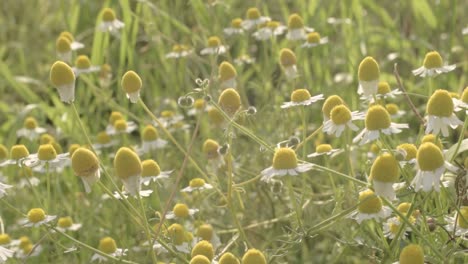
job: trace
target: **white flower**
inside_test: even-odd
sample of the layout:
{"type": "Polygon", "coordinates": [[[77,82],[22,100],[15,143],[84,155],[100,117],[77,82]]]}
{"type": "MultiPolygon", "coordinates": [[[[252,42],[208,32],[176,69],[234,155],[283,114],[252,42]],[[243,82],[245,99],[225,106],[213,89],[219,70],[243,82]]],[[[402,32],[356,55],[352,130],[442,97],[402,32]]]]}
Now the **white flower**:
{"type": "Polygon", "coordinates": [[[359,128],[352,122],[355,120],[361,120],[364,118],[362,113],[356,111],[352,112],[344,105],[338,105],[333,108],[330,113],[330,119],[324,121],[323,131],[329,135],[334,135],[339,138],[344,131],[346,127],[356,132],[359,128]]]}
{"type": "Polygon", "coordinates": [[[340,149],[334,149],[328,144],[321,144],[316,147],[316,152],[312,153],[306,156],[310,158],[315,157],[326,155],[329,156],[334,156],[342,152],[344,150],[340,149]]]}
{"type": "Polygon", "coordinates": [[[66,166],[70,162],[66,162],[69,160],[69,153],[57,154],[55,150],[51,144],[46,144],[40,146],[37,153],[30,155],[23,160],[23,164],[28,167],[32,167],[35,171],[44,172],[46,168],[51,169],[60,169],[66,166]]]}
{"type": "Polygon", "coordinates": [[[161,171],[158,175],[148,176],[142,176],[141,179],[141,184],[147,186],[152,182],[158,182],[159,180],[168,179],[170,174],[174,171],[171,170],[169,171],[161,171]]]}
{"type": "Polygon", "coordinates": [[[7,261],[9,259],[7,258],[12,258],[14,254],[14,251],[4,247],[0,246],[0,263],[3,263],[7,261]]]}
{"type": "Polygon", "coordinates": [[[382,201],[373,191],[368,189],[359,193],[359,200],[358,209],[351,214],[349,218],[355,219],[360,225],[364,220],[373,219],[377,219],[375,220],[384,219],[389,217],[391,213],[391,209],[382,205],[382,201]]]}
{"type": "Polygon", "coordinates": [[[185,57],[193,53],[193,50],[189,47],[185,45],[181,45],[177,44],[173,46],[172,51],[166,54],[166,58],[176,58],[174,59],[185,57]]]}
{"type": "Polygon", "coordinates": [[[108,125],[106,128],[106,133],[109,135],[121,134],[124,133],[129,134],[136,130],[139,127],[134,123],[136,122],[131,121],[125,122],[125,120],[118,120],[113,124],[115,125],[108,125]]]}
{"type": "Polygon", "coordinates": [[[450,135],[448,129],[449,125],[453,130],[458,126],[464,124],[454,113],[454,104],[452,99],[448,91],[439,89],[434,92],[430,98],[427,104],[426,111],[427,115],[426,116],[426,126],[425,133],[428,134],[432,133],[436,135],[442,132],[442,136],[447,137],[450,135]]]}
{"type": "Polygon", "coordinates": [[[255,62],[255,58],[250,57],[249,55],[244,54],[234,59],[234,63],[237,65],[251,64],[255,62]]]}
{"type": "Polygon", "coordinates": [[[82,226],[82,224],[80,223],[74,223],[71,218],[72,217],[62,217],[58,219],[57,230],[61,231],[62,232],[71,231],[75,231],[79,230],[82,226]]]}
{"type": "Polygon", "coordinates": [[[46,215],[43,209],[39,208],[32,208],[28,213],[26,218],[20,220],[20,225],[22,225],[26,227],[36,227],[50,222],[57,218],[55,217],[57,216],[47,215],[46,215]]]}
{"type": "MultiPolygon", "coordinates": [[[[117,248],[114,253],[108,253],[108,255],[118,258],[125,256],[128,250],[128,249],[117,248]]],[[[96,253],[92,256],[91,261],[91,262],[98,261],[99,263],[108,261],[109,259],[105,256],[96,253]]]]}
{"type": "Polygon", "coordinates": [[[309,92],[305,89],[297,89],[292,92],[291,96],[291,100],[290,102],[286,102],[281,105],[281,108],[288,108],[296,106],[306,106],[311,105],[311,104],[321,100],[325,100],[323,94],[319,94],[314,96],[311,96],[309,92]]]}
{"type": "MultiPolygon", "coordinates": [[[[394,239],[400,228],[401,223],[398,217],[391,217],[393,218],[389,218],[386,222],[383,223],[383,230],[384,236],[390,239],[394,239]]],[[[406,235],[407,232],[411,231],[411,229],[410,227],[406,225],[404,232],[403,230],[403,235],[406,235]]]]}
{"type": "Polygon", "coordinates": [[[22,128],[17,131],[17,136],[20,137],[24,137],[32,141],[38,138],[40,134],[42,134],[46,132],[46,129],[41,127],[37,127],[30,129],[26,128],[22,128]]]}
{"type": "Polygon", "coordinates": [[[190,181],[189,186],[186,187],[181,190],[181,192],[204,191],[203,190],[213,189],[212,188],[214,187],[210,184],[206,183],[203,179],[199,178],[195,178],[190,181]]]}
{"type": "Polygon", "coordinates": [[[103,32],[108,32],[116,34],[118,33],[118,30],[124,27],[124,23],[116,18],[116,15],[114,11],[110,8],[105,8],[102,12],[102,22],[98,25],[98,29],[103,32]]]}
{"type": "Polygon", "coordinates": [[[427,53],[423,62],[423,66],[412,71],[412,73],[416,76],[426,77],[427,76],[431,77],[442,73],[446,73],[452,71],[456,68],[456,65],[443,65],[443,61],[441,56],[440,55],[437,51],[433,51],[427,53]]]}
{"type": "Polygon", "coordinates": [[[464,123],[460,120],[458,118],[455,114],[453,114],[449,117],[441,117],[430,115],[426,116],[426,121],[427,119],[426,125],[425,134],[438,134],[442,131],[442,136],[447,137],[449,136],[448,128],[449,126],[453,129],[464,123]]]}
{"type": "Polygon", "coordinates": [[[224,45],[218,45],[220,46],[212,47],[208,47],[201,50],[200,53],[202,55],[213,55],[213,54],[217,55],[226,53],[229,47],[230,46],[224,45]]]}
{"type": "Polygon", "coordinates": [[[187,207],[187,205],[180,203],[179,203],[174,206],[173,211],[168,212],[165,217],[167,219],[179,219],[184,218],[191,217],[200,210],[196,209],[191,209],[187,207]]]}
{"type": "MultiPolygon", "coordinates": [[[[114,192],[113,195],[116,199],[128,199],[128,198],[130,195],[134,197],[138,196],[136,194],[132,195],[127,191],[125,190],[121,192],[121,194],[117,193],[119,192],[114,192]]],[[[153,190],[140,190],[139,192],[139,196],[142,197],[149,197],[153,192],[153,190]]],[[[103,198],[106,199],[107,197],[103,198]]]]}
{"type": "Polygon", "coordinates": [[[262,175],[261,180],[266,182],[270,182],[274,176],[284,176],[288,175],[295,176],[301,173],[311,170],[314,166],[314,164],[308,163],[298,163],[295,151],[289,148],[278,148],[275,152],[273,159],[272,166],[265,169],[261,172],[262,175]]]}
{"type": "Polygon", "coordinates": [[[307,35],[307,39],[305,43],[301,45],[301,47],[308,48],[317,47],[315,46],[322,45],[328,43],[328,37],[321,37],[319,33],[317,32],[311,32],[307,35]]]}
{"type": "Polygon", "coordinates": [[[288,21],[288,32],[286,36],[287,40],[302,40],[307,38],[307,33],[312,32],[315,30],[312,28],[306,27],[305,28],[303,19],[297,14],[293,14],[289,16],[288,21]]]}
{"type": "Polygon", "coordinates": [[[244,32],[243,28],[242,27],[242,19],[238,18],[236,18],[231,21],[231,27],[230,27],[223,29],[223,31],[227,36],[243,34],[244,32]]]}
{"type": "Polygon", "coordinates": [[[0,198],[1,198],[6,195],[6,190],[13,187],[13,186],[5,184],[0,182],[0,198]]]}
{"type": "Polygon", "coordinates": [[[246,13],[246,18],[245,20],[241,22],[241,25],[244,29],[249,30],[257,26],[265,23],[271,20],[269,17],[263,16],[262,16],[257,8],[249,8],[246,13]]]}
{"type": "Polygon", "coordinates": [[[255,32],[251,35],[256,39],[260,41],[270,39],[277,36],[281,35],[287,30],[286,26],[282,25],[278,22],[274,21],[271,21],[266,23],[266,25],[260,28],[255,32]]]}
{"type": "Polygon", "coordinates": [[[454,231],[456,236],[460,237],[464,240],[468,240],[468,208],[467,206],[463,206],[459,208],[459,211],[455,212],[454,216],[450,217],[445,217],[446,222],[448,223],[445,227],[450,233],[454,231]]]}

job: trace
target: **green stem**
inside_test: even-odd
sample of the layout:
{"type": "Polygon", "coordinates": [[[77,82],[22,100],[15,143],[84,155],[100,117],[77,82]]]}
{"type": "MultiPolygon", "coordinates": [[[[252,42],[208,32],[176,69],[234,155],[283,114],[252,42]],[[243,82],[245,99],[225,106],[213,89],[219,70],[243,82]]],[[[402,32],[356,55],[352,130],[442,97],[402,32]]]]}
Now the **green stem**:
{"type": "Polygon", "coordinates": [[[147,235],[148,246],[151,253],[151,257],[153,261],[153,263],[157,263],[157,260],[155,252],[153,249],[154,240],[152,240],[150,229],[147,219],[146,212],[140,193],[138,193],[137,196],[137,198],[139,202],[143,217],[143,222],[145,229],[146,237],[147,235]]]}
{"type": "Polygon", "coordinates": [[[286,179],[286,183],[289,191],[289,195],[295,211],[299,227],[302,230],[304,230],[302,222],[301,210],[296,200],[294,189],[292,183],[291,176],[287,176],[286,179]]]}

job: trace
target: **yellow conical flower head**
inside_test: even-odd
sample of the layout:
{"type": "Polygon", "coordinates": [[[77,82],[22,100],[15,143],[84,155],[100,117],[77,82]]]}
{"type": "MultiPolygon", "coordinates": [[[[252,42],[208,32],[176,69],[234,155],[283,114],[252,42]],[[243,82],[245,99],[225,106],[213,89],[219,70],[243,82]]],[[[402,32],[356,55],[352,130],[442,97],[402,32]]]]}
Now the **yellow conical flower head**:
{"type": "Polygon", "coordinates": [[[205,100],[203,99],[196,99],[194,102],[193,107],[198,110],[200,110],[204,109],[206,104],[205,105],[205,100]]]}
{"type": "Polygon", "coordinates": [[[283,67],[287,67],[291,66],[296,65],[297,61],[295,53],[291,50],[287,48],[284,48],[280,50],[280,63],[283,67]]]}
{"type": "Polygon", "coordinates": [[[279,27],[280,26],[280,22],[276,21],[268,21],[266,24],[267,27],[273,29],[275,29],[279,27]]]}
{"type": "Polygon", "coordinates": [[[464,103],[468,103],[468,87],[464,87],[466,88],[464,89],[462,94],[461,99],[464,103]]]}
{"type": "Polygon", "coordinates": [[[222,82],[229,80],[236,77],[237,76],[237,72],[233,65],[230,63],[225,61],[220,64],[218,69],[219,75],[219,80],[222,82]]]}
{"type": "Polygon", "coordinates": [[[109,122],[111,125],[115,125],[113,124],[118,120],[124,119],[124,117],[121,112],[116,111],[112,111],[110,116],[109,118],[109,122]]]}
{"type": "Polygon", "coordinates": [[[377,157],[374,162],[371,168],[370,175],[370,179],[382,182],[393,183],[397,181],[400,175],[398,162],[392,154],[388,153],[384,153],[377,157]]]}
{"type": "Polygon", "coordinates": [[[232,19],[231,23],[231,27],[238,29],[240,29],[241,28],[242,20],[241,18],[234,18],[236,19],[232,19]]]}
{"type": "Polygon", "coordinates": [[[398,114],[399,109],[398,105],[394,104],[386,104],[385,107],[387,111],[388,111],[390,115],[394,115],[398,114]]]}
{"type": "Polygon", "coordinates": [[[208,111],[208,116],[210,120],[210,123],[214,124],[215,126],[219,126],[224,122],[224,118],[222,114],[215,108],[210,108],[208,111]]]}
{"type": "Polygon", "coordinates": [[[0,234],[0,245],[5,245],[10,243],[11,241],[11,239],[9,235],[4,233],[2,234],[0,234]]]}
{"type": "Polygon", "coordinates": [[[295,13],[293,14],[291,14],[288,19],[288,28],[291,29],[300,29],[304,27],[304,22],[302,18],[302,17],[295,13]]]}
{"type": "Polygon", "coordinates": [[[339,105],[338,105],[333,108],[330,113],[330,118],[333,122],[334,123],[338,125],[343,125],[347,123],[352,120],[352,118],[351,111],[343,104],[339,105]]]}
{"type": "Polygon", "coordinates": [[[379,79],[379,76],[380,72],[378,64],[375,59],[371,58],[373,57],[367,56],[369,57],[364,58],[361,62],[358,69],[358,77],[360,81],[374,81],[379,79]]]}
{"type": "Polygon", "coordinates": [[[215,36],[212,36],[208,38],[207,43],[208,47],[217,47],[221,45],[221,41],[219,37],[215,36]]]}
{"type": "Polygon", "coordinates": [[[204,143],[202,149],[205,154],[208,158],[209,159],[217,157],[219,155],[218,150],[220,146],[219,145],[217,141],[211,139],[207,139],[204,143]]]}
{"type": "Polygon", "coordinates": [[[211,243],[205,240],[203,240],[199,242],[193,247],[191,254],[192,258],[198,255],[202,255],[206,257],[210,260],[212,260],[214,256],[214,251],[213,247],[211,243]]]}
{"type": "Polygon", "coordinates": [[[190,181],[189,186],[193,188],[199,188],[204,186],[205,184],[205,180],[201,178],[195,178],[190,181]]]}
{"type": "Polygon", "coordinates": [[[153,176],[158,176],[160,173],[160,168],[157,162],[151,159],[147,159],[149,160],[144,160],[142,163],[142,177],[153,176]]]}
{"type": "Polygon", "coordinates": [[[30,210],[29,211],[27,215],[27,219],[28,217],[29,222],[33,223],[37,223],[46,219],[46,215],[43,209],[39,208],[34,208],[30,210]]]}
{"type": "Polygon", "coordinates": [[[391,89],[389,83],[384,81],[382,81],[378,83],[378,94],[386,94],[391,92],[391,89]]]}
{"type": "Polygon", "coordinates": [[[295,89],[291,94],[291,101],[296,103],[303,102],[311,98],[311,96],[308,90],[306,89],[295,89]]]}
{"type": "Polygon", "coordinates": [[[320,38],[321,40],[320,34],[317,32],[310,32],[312,33],[308,33],[307,38],[307,42],[310,43],[320,43],[320,38]]]}
{"type": "Polygon", "coordinates": [[[416,158],[419,166],[420,170],[425,171],[434,171],[439,168],[443,166],[444,166],[444,159],[443,154],[439,147],[438,148],[435,144],[428,142],[421,144],[417,152],[416,158]]]}
{"type": "Polygon", "coordinates": [[[185,242],[185,231],[183,227],[179,224],[175,223],[168,227],[167,232],[169,237],[175,245],[180,245],[185,242]]]}
{"type": "Polygon", "coordinates": [[[79,147],[73,154],[71,158],[72,168],[75,174],[76,175],[82,177],[88,177],[94,175],[99,169],[99,161],[95,154],[91,151],[85,148],[79,147]]]}
{"type": "Polygon", "coordinates": [[[464,206],[460,208],[460,213],[458,217],[457,222],[458,226],[459,226],[464,229],[468,229],[468,207],[464,206]]]}
{"type": "Polygon", "coordinates": [[[73,36],[70,32],[66,31],[64,31],[60,33],[59,37],[64,37],[69,40],[70,43],[74,41],[74,37],[73,36]]]}
{"type": "Polygon", "coordinates": [[[424,135],[421,141],[421,143],[424,143],[429,142],[435,144],[441,150],[443,150],[443,146],[441,141],[439,137],[438,139],[434,134],[428,134],[424,135]]]}
{"type": "MultiPolygon", "coordinates": [[[[411,203],[406,202],[402,202],[404,203],[400,203],[397,207],[397,210],[401,213],[406,216],[408,213],[411,206],[411,203]]],[[[418,210],[414,210],[412,214],[413,220],[419,213],[419,211],[418,210]]]]}
{"type": "Polygon", "coordinates": [[[191,259],[189,264],[211,264],[211,261],[206,257],[202,255],[198,255],[196,256],[191,259]]]}
{"type": "Polygon", "coordinates": [[[3,160],[8,158],[8,149],[2,144],[0,144],[0,160],[3,160]]]}
{"type": "Polygon", "coordinates": [[[227,252],[221,256],[219,260],[219,264],[240,264],[239,260],[231,253],[227,252]]]}
{"type": "Polygon", "coordinates": [[[319,153],[326,153],[332,151],[332,146],[329,144],[321,144],[317,146],[316,147],[316,152],[319,153]]]}
{"type": "Polygon", "coordinates": [[[158,132],[157,131],[155,127],[151,125],[147,125],[143,130],[142,135],[142,139],[144,142],[148,142],[153,141],[159,138],[158,132]]]}
{"type": "Polygon", "coordinates": [[[40,143],[41,145],[46,144],[50,144],[54,142],[55,142],[55,141],[54,137],[48,134],[42,134],[40,137],[40,143]]]}
{"type": "Polygon", "coordinates": [[[203,224],[199,226],[197,230],[197,237],[201,237],[204,240],[209,241],[213,238],[214,232],[213,227],[209,224],[203,224]]]}
{"type": "Polygon", "coordinates": [[[63,36],[61,36],[57,38],[56,43],[56,48],[57,52],[62,53],[66,53],[71,51],[71,41],[67,38],[63,36]]]}
{"type": "Polygon", "coordinates": [[[333,96],[329,96],[325,101],[322,107],[322,113],[329,119],[330,119],[332,110],[335,106],[344,104],[344,102],[340,96],[336,95],[331,95],[333,96]]]}
{"type": "Polygon", "coordinates": [[[102,131],[98,133],[97,138],[97,142],[100,144],[107,144],[111,142],[111,138],[110,137],[105,131],[102,131]]]}
{"type": "Polygon", "coordinates": [[[114,166],[117,177],[122,179],[126,179],[133,176],[141,175],[142,167],[140,159],[136,153],[130,149],[126,147],[121,147],[117,152],[114,159],[114,166]]]}
{"type": "Polygon", "coordinates": [[[57,88],[65,85],[69,85],[75,82],[75,75],[73,71],[70,66],[69,66],[65,63],[61,61],[56,61],[52,66],[50,72],[50,79],[53,85],[57,88]]]}
{"type": "Polygon", "coordinates": [[[452,99],[448,91],[440,89],[436,90],[430,98],[427,104],[426,111],[428,115],[430,115],[442,117],[449,117],[453,114],[454,106],[452,99]]]}
{"type": "Polygon", "coordinates": [[[123,75],[121,83],[122,87],[126,93],[134,93],[140,90],[142,86],[142,81],[140,77],[136,72],[132,71],[128,71],[123,75]]]}
{"type": "Polygon", "coordinates": [[[21,236],[19,239],[19,248],[23,249],[23,248],[32,243],[30,239],[28,238],[30,237],[25,236],[21,236]]]}
{"type": "Polygon", "coordinates": [[[255,20],[260,18],[261,16],[261,14],[259,10],[257,9],[259,8],[251,7],[253,8],[249,8],[246,12],[246,18],[250,20],[255,20]]]}
{"type": "Polygon", "coordinates": [[[57,223],[58,227],[63,228],[68,228],[72,226],[73,225],[73,221],[71,217],[69,216],[65,217],[61,217],[59,218],[57,223]]]}
{"type": "Polygon", "coordinates": [[[391,121],[390,116],[388,112],[383,106],[379,105],[374,105],[369,108],[365,118],[365,125],[368,130],[377,130],[389,128],[391,125],[391,121]]]}
{"type": "Polygon", "coordinates": [[[188,206],[185,204],[181,203],[177,203],[173,208],[173,212],[175,216],[181,218],[185,218],[189,216],[190,215],[188,206]]]}
{"type": "Polygon", "coordinates": [[[412,159],[416,158],[417,149],[415,145],[413,144],[407,143],[403,143],[405,144],[399,144],[401,145],[397,146],[397,150],[399,149],[404,150],[406,154],[405,159],[407,161],[411,160],[412,159]]]}
{"type": "Polygon", "coordinates": [[[10,154],[11,159],[16,160],[18,160],[26,157],[29,156],[29,152],[25,145],[21,145],[15,145],[11,147],[10,154]]]}
{"type": "Polygon", "coordinates": [[[115,252],[117,250],[117,246],[115,240],[110,237],[103,237],[99,242],[98,249],[103,252],[107,254],[111,254],[115,252]]]}
{"type": "Polygon", "coordinates": [[[112,67],[108,64],[106,63],[102,65],[100,70],[100,74],[99,74],[101,78],[107,78],[112,72],[112,67]]]}
{"type": "Polygon", "coordinates": [[[373,145],[372,143],[369,149],[370,152],[374,154],[379,154],[380,150],[380,147],[376,144],[374,143],[373,145]]]}
{"type": "Polygon", "coordinates": [[[106,22],[111,22],[115,20],[116,19],[116,15],[113,9],[109,8],[104,8],[101,13],[102,17],[102,20],[106,22]]]}
{"type": "Polygon", "coordinates": [[[193,237],[194,238],[192,233],[190,232],[186,232],[185,235],[185,242],[189,242],[193,241],[193,237]]]}
{"type": "Polygon", "coordinates": [[[266,259],[262,252],[256,249],[249,249],[244,255],[242,258],[242,264],[267,264],[266,259]]]}
{"type": "Polygon", "coordinates": [[[63,150],[59,143],[58,143],[55,141],[54,141],[50,143],[53,147],[55,150],[57,154],[59,154],[63,153],[63,150]]]}
{"type": "Polygon", "coordinates": [[[71,144],[68,149],[69,156],[72,157],[72,156],[77,149],[81,147],[79,144],[71,144]]]}
{"type": "Polygon", "coordinates": [[[47,161],[55,159],[57,157],[57,153],[55,149],[52,145],[53,144],[45,144],[39,146],[37,154],[38,155],[38,159],[42,161],[47,161]]]}
{"type": "Polygon", "coordinates": [[[91,67],[91,62],[88,56],[84,55],[79,55],[75,61],[75,66],[79,69],[87,69],[91,67]]]}
{"type": "Polygon", "coordinates": [[[423,264],[424,262],[424,256],[423,249],[418,245],[414,244],[410,244],[404,248],[403,249],[400,254],[399,261],[400,264],[423,264]]]}
{"type": "Polygon", "coordinates": [[[223,91],[220,96],[218,100],[218,103],[223,110],[224,111],[229,115],[234,115],[241,106],[241,101],[239,93],[234,89],[232,88],[228,88],[223,91]]]}
{"type": "Polygon", "coordinates": [[[293,169],[297,167],[297,158],[296,154],[293,149],[287,148],[277,148],[275,152],[273,159],[272,166],[273,168],[278,170],[287,169],[293,169]]]}
{"type": "Polygon", "coordinates": [[[30,130],[32,130],[38,127],[38,124],[35,118],[33,117],[27,117],[24,122],[23,125],[26,128],[30,130]]]}
{"type": "Polygon", "coordinates": [[[439,53],[436,51],[431,51],[433,52],[428,52],[425,56],[423,63],[423,65],[426,69],[441,68],[443,65],[443,60],[439,53]]]}
{"type": "Polygon", "coordinates": [[[382,202],[380,198],[371,190],[366,190],[359,193],[359,200],[358,211],[362,213],[369,214],[375,214],[381,211],[382,209],[382,202]]]}
{"type": "Polygon", "coordinates": [[[118,120],[117,119],[114,123],[114,126],[117,131],[121,132],[125,132],[128,126],[126,121],[122,119],[118,120]]]}

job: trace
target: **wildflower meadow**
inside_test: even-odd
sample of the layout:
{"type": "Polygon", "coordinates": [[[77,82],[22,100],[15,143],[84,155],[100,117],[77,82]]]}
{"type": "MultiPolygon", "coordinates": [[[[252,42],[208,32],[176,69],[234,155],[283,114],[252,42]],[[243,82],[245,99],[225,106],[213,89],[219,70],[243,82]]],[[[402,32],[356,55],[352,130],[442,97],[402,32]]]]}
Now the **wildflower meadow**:
{"type": "Polygon", "coordinates": [[[468,263],[468,2],[457,0],[409,0],[405,1],[341,0],[256,0],[2,0],[0,7],[0,263],[148,263],[233,264],[396,263],[405,264],[468,263]]]}

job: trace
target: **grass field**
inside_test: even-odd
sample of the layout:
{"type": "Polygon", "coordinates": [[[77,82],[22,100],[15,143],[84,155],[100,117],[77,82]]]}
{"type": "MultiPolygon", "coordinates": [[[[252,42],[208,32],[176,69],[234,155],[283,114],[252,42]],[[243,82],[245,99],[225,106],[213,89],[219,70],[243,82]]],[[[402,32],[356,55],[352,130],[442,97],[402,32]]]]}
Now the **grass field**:
{"type": "Polygon", "coordinates": [[[454,0],[373,1],[369,0],[328,1],[142,0],[2,0],[0,13],[0,263],[244,263],[468,263],[468,120],[468,34],[467,1],[454,0]]]}

